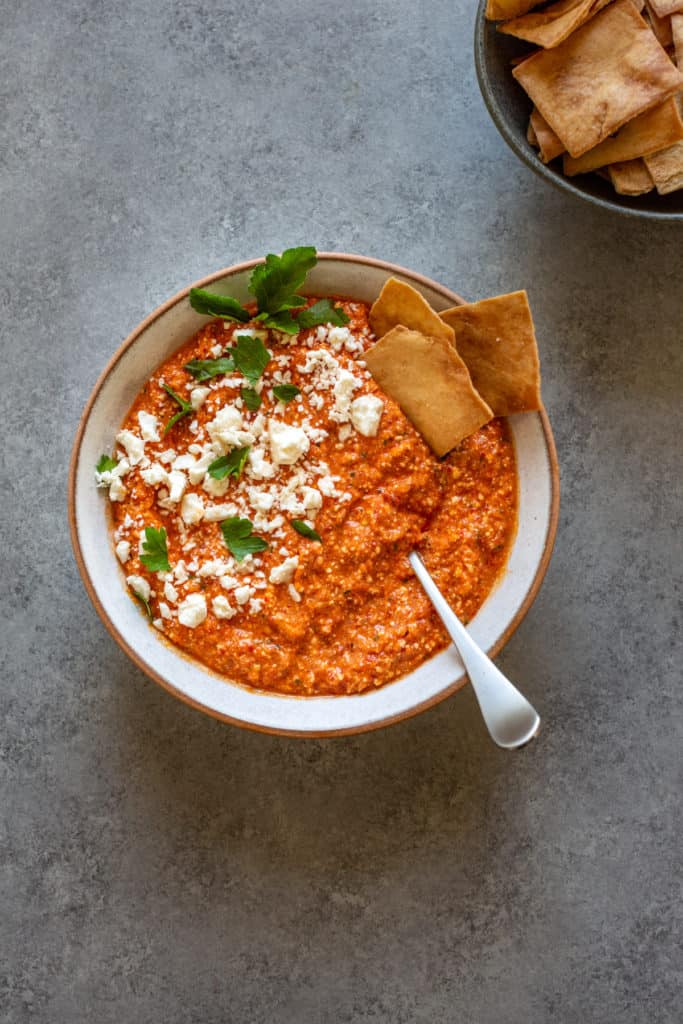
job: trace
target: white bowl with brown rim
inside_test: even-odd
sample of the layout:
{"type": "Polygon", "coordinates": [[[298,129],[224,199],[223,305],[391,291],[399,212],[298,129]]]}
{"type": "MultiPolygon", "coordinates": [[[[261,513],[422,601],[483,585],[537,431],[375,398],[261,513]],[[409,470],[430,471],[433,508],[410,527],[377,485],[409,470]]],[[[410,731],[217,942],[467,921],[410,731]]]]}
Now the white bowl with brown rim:
{"type": "MultiPolygon", "coordinates": [[[[300,736],[341,735],[375,729],[413,715],[450,696],[466,682],[462,663],[452,647],[441,652],[407,675],[372,692],[347,696],[295,697],[253,690],[220,676],[167,642],[148,623],[126,589],[110,537],[109,506],[94,486],[93,469],[102,451],[107,450],[114,426],[120,423],[151,373],[207,321],[188,304],[190,285],[152,312],[125,340],[99,378],[80,421],[71,459],[68,500],[71,535],[78,567],[91,600],[110,633],[136,665],[176,697],[216,718],[259,731],[300,736]]],[[[538,592],[549,562],[556,532],[559,504],[559,478],[554,441],[545,410],[508,418],[516,454],[519,489],[518,526],[506,568],[469,627],[474,639],[493,656],[501,649],[521,622],[538,592]]],[[[463,301],[447,288],[399,266],[361,256],[324,253],[307,278],[306,291],[313,295],[342,295],[372,303],[391,275],[414,285],[438,312],[463,301]]],[[[256,260],[216,272],[191,287],[206,287],[230,283],[224,290],[243,302],[248,300],[247,282],[256,260]]]]}

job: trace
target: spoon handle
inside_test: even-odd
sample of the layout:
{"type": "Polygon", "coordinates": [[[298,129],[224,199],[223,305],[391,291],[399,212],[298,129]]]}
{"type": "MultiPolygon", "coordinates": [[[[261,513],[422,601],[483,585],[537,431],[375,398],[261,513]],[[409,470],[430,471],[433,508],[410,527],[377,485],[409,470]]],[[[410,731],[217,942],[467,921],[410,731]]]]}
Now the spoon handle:
{"type": "Polygon", "coordinates": [[[450,607],[431,577],[418,553],[410,552],[409,559],[411,566],[452,640],[463,662],[478,701],[485,723],[494,742],[506,749],[514,749],[524,745],[537,735],[540,727],[540,717],[532,706],[513,684],[505,677],[475,642],[450,607]]]}

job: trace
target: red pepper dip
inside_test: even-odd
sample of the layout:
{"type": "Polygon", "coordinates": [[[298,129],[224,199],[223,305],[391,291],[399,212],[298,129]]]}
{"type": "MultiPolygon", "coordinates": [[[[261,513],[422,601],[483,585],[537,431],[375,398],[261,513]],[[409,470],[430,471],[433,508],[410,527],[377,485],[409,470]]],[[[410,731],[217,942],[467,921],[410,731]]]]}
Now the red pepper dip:
{"type": "Polygon", "coordinates": [[[456,614],[466,623],[476,614],[504,568],[516,527],[517,481],[514,450],[505,419],[494,419],[465,440],[443,460],[437,459],[399,408],[372,380],[362,355],[374,342],[366,303],[338,299],[350,322],[344,327],[326,325],[287,336],[254,320],[243,325],[212,319],[157,370],[136,399],[118,433],[112,459],[96,473],[99,485],[108,488],[113,516],[113,540],[129,586],[168,641],[228,679],[257,689],[301,696],[361,693],[398,679],[447,646],[449,640],[410,569],[406,556],[416,546],[456,614]],[[240,337],[261,341],[271,356],[258,376],[219,365],[240,337]],[[151,540],[162,540],[164,569],[147,557],[151,540]]]}

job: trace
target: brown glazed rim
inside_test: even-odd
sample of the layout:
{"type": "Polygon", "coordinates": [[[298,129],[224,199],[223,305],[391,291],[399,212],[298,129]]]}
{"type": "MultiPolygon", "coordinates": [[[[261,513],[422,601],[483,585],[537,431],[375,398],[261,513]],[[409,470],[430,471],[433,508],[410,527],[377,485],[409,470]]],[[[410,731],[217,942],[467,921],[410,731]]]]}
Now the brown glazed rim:
{"type": "MultiPolygon", "coordinates": [[[[318,738],[356,734],[375,730],[411,717],[439,703],[460,689],[467,680],[465,673],[438,694],[397,714],[357,727],[313,731],[278,729],[251,723],[219,713],[182,693],[147,664],[113,625],[100,602],[86,568],[80,545],[75,508],[76,474],[82,439],[92,408],[106,379],[126,351],[151,324],[176,304],[186,298],[193,287],[205,287],[222,278],[250,270],[263,260],[248,261],[215,272],[180,291],[157,308],[132,331],[114,354],[98,378],[80,419],[70,461],[68,484],[68,514],[70,534],[77,565],[88,595],[108,631],[123,650],[142,671],[178,699],[212,717],[252,731],[303,738],[318,738]]],[[[518,611],[500,638],[487,652],[492,658],[502,649],[521,623],[539,591],[550,561],[558,525],[560,480],[556,449],[552,431],[546,411],[542,406],[540,415],[551,468],[552,492],[550,515],[543,553],[534,578],[518,611]]],[[[460,296],[432,280],[393,263],[358,255],[318,252],[318,260],[334,260],[369,266],[402,276],[439,292],[455,305],[465,303],[460,296]]],[[[363,693],[354,698],[362,701],[363,693]]]]}

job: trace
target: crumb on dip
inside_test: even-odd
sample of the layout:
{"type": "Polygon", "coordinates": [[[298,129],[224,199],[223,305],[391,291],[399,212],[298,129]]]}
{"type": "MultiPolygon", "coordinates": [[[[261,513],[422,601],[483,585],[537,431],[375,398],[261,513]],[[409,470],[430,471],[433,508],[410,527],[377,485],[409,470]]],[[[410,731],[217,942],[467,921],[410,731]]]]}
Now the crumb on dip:
{"type": "Polygon", "coordinates": [[[405,556],[418,545],[431,574],[460,618],[467,623],[489,594],[507,558],[516,525],[517,483],[514,450],[505,420],[497,417],[469,437],[444,459],[437,459],[399,408],[375,384],[362,359],[374,341],[366,303],[337,299],[349,319],[345,327],[322,325],[287,335],[252,320],[245,324],[211,320],[158,368],[137,398],[118,431],[113,457],[97,469],[98,484],[108,489],[113,519],[113,543],[128,584],[167,640],[227,678],[258,689],[300,695],[357,693],[378,687],[409,672],[449,643],[405,556]],[[234,369],[202,379],[185,368],[226,358],[240,338],[258,339],[267,351],[265,368],[248,380],[234,369]],[[150,538],[164,548],[157,563],[148,557],[150,538]]]}

